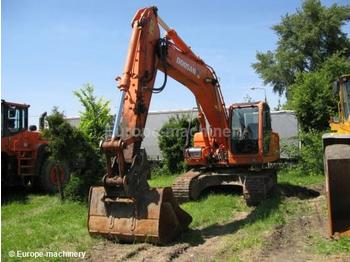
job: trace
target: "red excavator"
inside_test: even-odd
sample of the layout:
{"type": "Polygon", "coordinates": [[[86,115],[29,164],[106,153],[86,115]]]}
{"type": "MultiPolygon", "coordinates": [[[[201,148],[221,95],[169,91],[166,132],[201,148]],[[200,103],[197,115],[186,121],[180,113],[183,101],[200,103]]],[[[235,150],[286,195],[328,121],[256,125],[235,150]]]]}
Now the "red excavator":
{"type": "Polygon", "coordinates": [[[122,241],[146,241],[156,243],[167,243],[188,227],[192,220],[191,216],[179,207],[178,202],[197,198],[203,190],[211,186],[230,185],[238,185],[243,187],[243,192],[248,204],[258,204],[276,183],[276,172],[266,167],[268,163],[279,160],[279,136],[272,131],[269,106],[263,102],[234,104],[227,109],[222,96],[218,79],[213,68],[208,65],[190,49],[174,30],[169,28],[158,15],[156,6],[138,10],[132,21],[132,34],[123,75],[117,78],[122,95],[119,112],[114,125],[112,138],[100,144],[107,160],[107,173],[103,179],[103,186],[90,188],[88,226],[90,234],[116,238],[122,241]],[[186,149],[184,153],[187,165],[193,167],[190,171],[178,177],[172,188],[150,188],[147,182],[146,155],[140,148],[152,94],[163,91],[169,75],[191,91],[196,98],[198,110],[198,118],[202,129],[194,135],[194,146],[186,149]],[[157,70],[164,72],[164,84],[158,88],[154,87],[157,70]],[[165,37],[160,38],[160,27],[166,31],[165,37]]]}

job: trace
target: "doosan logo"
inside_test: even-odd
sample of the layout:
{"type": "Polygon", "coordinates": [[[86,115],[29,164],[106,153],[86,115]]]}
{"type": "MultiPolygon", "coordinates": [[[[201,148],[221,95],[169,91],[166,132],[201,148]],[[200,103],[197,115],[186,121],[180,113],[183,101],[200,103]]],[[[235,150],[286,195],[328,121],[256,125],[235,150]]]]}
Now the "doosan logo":
{"type": "Polygon", "coordinates": [[[178,64],[185,69],[190,72],[194,74],[197,78],[201,77],[199,75],[199,70],[196,68],[192,66],[183,60],[179,57],[176,58],[176,63],[178,64]]]}

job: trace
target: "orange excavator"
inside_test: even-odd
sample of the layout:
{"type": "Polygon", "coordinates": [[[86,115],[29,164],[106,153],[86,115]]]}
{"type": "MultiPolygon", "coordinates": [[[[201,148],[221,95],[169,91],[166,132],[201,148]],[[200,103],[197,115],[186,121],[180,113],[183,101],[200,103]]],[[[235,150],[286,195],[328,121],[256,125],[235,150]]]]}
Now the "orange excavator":
{"type": "Polygon", "coordinates": [[[279,160],[279,136],[272,132],[269,107],[265,102],[233,104],[227,110],[222,96],[218,79],[213,68],[208,65],[191,50],[172,28],[171,30],[158,15],[156,6],[138,10],[132,21],[132,32],[123,75],[117,78],[118,86],[122,93],[120,108],[114,125],[112,138],[101,143],[101,148],[105,153],[107,161],[107,173],[103,179],[103,186],[92,187],[90,191],[89,204],[88,227],[90,234],[116,238],[122,241],[146,241],[156,243],[166,243],[174,238],[188,227],[193,218],[179,207],[179,202],[197,198],[204,189],[213,186],[238,185],[243,187],[243,192],[248,204],[258,204],[276,183],[276,174],[274,170],[266,167],[268,163],[279,160]],[[194,146],[184,149],[185,161],[192,169],[177,178],[172,188],[150,188],[147,182],[146,158],[144,150],[140,149],[152,94],[161,92],[165,87],[168,75],[178,81],[191,91],[196,98],[198,110],[198,118],[202,129],[194,135],[194,146]],[[164,72],[164,84],[158,88],[154,87],[157,70],[164,72]],[[166,37],[160,38],[160,28],[165,29],[166,37]]]}

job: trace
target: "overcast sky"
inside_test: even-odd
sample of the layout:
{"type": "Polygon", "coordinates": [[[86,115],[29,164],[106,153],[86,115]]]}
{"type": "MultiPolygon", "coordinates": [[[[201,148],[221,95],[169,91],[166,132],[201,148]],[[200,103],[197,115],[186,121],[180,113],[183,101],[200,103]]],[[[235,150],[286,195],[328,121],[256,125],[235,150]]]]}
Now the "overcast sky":
{"type": "MultiPolygon", "coordinates": [[[[302,1],[291,0],[221,1],[191,1],[187,0],[167,1],[66,0],[2,0],[2,39],[1,84],[2,98],[10,101],[31,104],[30,122],[36,124],[39,115],[45,111],[50,111],[55,105],[68,116],[78,116],[81,106],[72,91],[79,89],[85,82],[95,85],[96,94],[110,100],[113,114],[119,102],[120,92],[116,88],[115,76],[122,74],[131,28],[131,20],[137,9],[153,5],[157,6],[160,17],[184,39],[203,60],[214,68],[221,81],[222,91],[227,105],[242,101],[247,94],[255,100],[264,100],[264,90],[251,91],[250,87],[262,87],[263,83],[250,65],[256,61],[255,55],[257,51],[275,50],[277,39],[270,27],[280,22],[282,14],[294,13],[302,1]]],[[[175,81],[168,81],[166,89],[160,94],[155,94],[152,99],[151,110],[159,110],[191,108],[196,104],[192,95],[185,87],[175,81]]],[[[272,108],[278,104],[278,96],[272,93],[271,88],[267,86],[268,100],[272,108]]],[[[347,4],[348,0],[323,0],[322,3],[328,6],[334,3],[347,4]]],[[[162,82],[163,74],[159,73],[157,83],[162,82]]],[[[349,24],[344,27],[345,32],[350,33],[349,24]]]]}

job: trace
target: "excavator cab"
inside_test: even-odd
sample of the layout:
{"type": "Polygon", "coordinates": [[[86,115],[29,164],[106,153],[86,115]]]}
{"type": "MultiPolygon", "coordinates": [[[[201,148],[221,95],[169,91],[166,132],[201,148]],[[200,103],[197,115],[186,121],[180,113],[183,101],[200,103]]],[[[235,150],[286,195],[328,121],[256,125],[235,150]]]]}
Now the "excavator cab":
{"type": "MultiPolygon", "coordinates": [[[[198,132],[194,134],[194,140],[193,147],[185,149],[185,158],[187,165],[192,166],[207,165],[209,161],[214,161],[218,164],[224,164],[235,165],[239,164],[249,166],[253,164],[259,165],[275,161],[279,159],[279,137],[277,133],[273,132],[271,124],[271,120],[270,109],[267,103],[260,101],[261,102],[243,103],[237,103],[230,106],[228,111],[229,127],[229,132],[216,132],[216,135],[228,136],[228,153],[221,154],[219,147],[216,159],[209,157],[210,151],[206,150],[206,144],[203,132],[198,132]]],[[[212,133],[214,135],[215,129],[212,133]]]]}
{"type": "Polygon", "coordinates": [[[267,103],[263,102],[257,102],[255,103],[245,103],[235,104],[230,107],[229,112],[231,124],[231,151],[233,155],[259,155],[262,151],[262,156],[272,155],[275,154],[276,160],[279,156],[278,147],[278,141],[272,141],[271,138],[275,139],[277,134],[272,133],[270,109],[267,103]],[[275,152],[271,151],[272,148],[275,152]]]}

